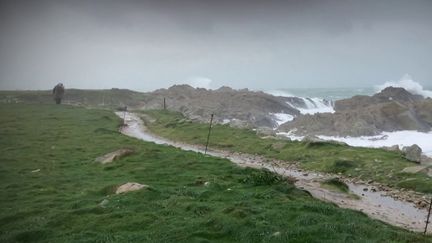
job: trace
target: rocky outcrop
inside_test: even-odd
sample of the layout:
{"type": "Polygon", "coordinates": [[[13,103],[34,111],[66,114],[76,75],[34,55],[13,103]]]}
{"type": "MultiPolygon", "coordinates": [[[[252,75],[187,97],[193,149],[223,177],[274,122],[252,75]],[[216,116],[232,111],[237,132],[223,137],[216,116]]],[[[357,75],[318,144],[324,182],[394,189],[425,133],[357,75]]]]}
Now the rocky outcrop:
{"type": "Polygon", "coordinates": [[[410,93],[402,88],[388,87],[380,92],[372,96],[355,96],[351,98],[336,101],[334,107],[336,111],[343,111],[360,109],[376,104],[381,103],[392,102],[397,102],[407,104],[411,103],[411,104],[423,99],[423,97],[419,95],[415,95],[410,93]]]}
{"type": "MultiPolygon", "coordinates": [[[[294,104],[300,104],[299,107],[306,106],[303,99],[294,97],[290,98],[275,96],[262,92],[252,91],[245,89],[237,90],[224,86],[216,90],[209,90],[201,88],[194,88],[188,85],[175,85],[167,89],[161,89],[151,92],[142,93],[125,89],[95,90],[88,90],[68,89],[62,103],[81,106],[114,108],[119,110],[146,109],[164,109],[164,99],[168,110],[176,111],[180,112],[190,119],[202,122],[208,122],[211,113],[215,114],[214,122],[228,124],[232,126],[244,128],[269,127],[273,128],[277,126],[276,118],[271,114],[282,113],[297,116],[301,113],[286,102],[289,101],[294,104]]],[[[52,103],[52,96],[50,91],[0,91],[0,103],[52,103]]]]}
{"type": "Polygon", "coordinates": [[[411,94],[402,88],[398,88],[388,87],[381,92],[372,96],[356,96],[350,99],[336,101],[335,108],[336,113],[326,113],[320,114],[299,116],[293,121],[283,125],[278,129],[281,131],[290,131],[296,128],[296,134],[301,135],[318,135],[341,136],[355,136],[376,135],[384,131],[415,130],[426,132],[431,130],[432,126],[432,99],[425,99],[420,96],[411,94]]]}
{"type": "Polygon", "coordinates": [[[203,122],[208,122],[211,114],[215,114],[214,119],[216,123],[226,123],[241,127],[276,127],[277,123],[271,113],[283,113],[295,116],[301,115],[299,111],[289,105],[283,97],[277,97],[261,92],[251,91],[246,89],[242,90],[237,90],[227,87],[222,87],[216,90],[209,90],[201,88],[194,88],[188,85],[175,85],[167,89],[160,89],[147,94],[145,104],[142,108],[147,109],[161,109],[163,106],[163,99],[165,98],[167,109],[180,112],[187,117],[193,120],[203,122]]]}

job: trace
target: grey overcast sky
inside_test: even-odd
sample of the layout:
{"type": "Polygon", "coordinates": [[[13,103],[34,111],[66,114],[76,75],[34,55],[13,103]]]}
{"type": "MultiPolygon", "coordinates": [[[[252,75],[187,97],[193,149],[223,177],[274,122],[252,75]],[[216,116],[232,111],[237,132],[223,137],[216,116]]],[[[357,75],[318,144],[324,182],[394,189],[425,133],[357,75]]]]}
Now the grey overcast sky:
{"type": "Polygon", "coordinates": [[[108,0],[46,1],[0,0],[0,89],[50,89],[58,82],[64,82],[66,87],[83,88],[125,88],[146,91],[179,83],[196,83],[209,84],[214,88],[224,85],[240,88],[262,89],[324,87],[367,87],[398,79],[407,73],[424,86],[432,87],[432,0],[269,0],[265,1],[251,0],[212,1],[206,0],[172,0],[112,1],[108,0]]]}

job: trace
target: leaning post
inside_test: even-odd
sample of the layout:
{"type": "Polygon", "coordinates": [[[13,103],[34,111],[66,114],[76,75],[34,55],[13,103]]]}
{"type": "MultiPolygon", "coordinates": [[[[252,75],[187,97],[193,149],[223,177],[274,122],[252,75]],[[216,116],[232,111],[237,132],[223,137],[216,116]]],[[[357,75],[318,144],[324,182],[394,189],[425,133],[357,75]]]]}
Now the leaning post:
{"type": "Polygon", "coordinates": [[[427,232],[428,225],[430,221],[429,221],[431,213],[432,203],[432,197],[430,203],[429,207],[428,214],[425,227],[424,234],[428,233],[427,232]]]}
{"type": "Polygon", "coordinates": [[[125,106],[123,110],[123,126],[126,126],[126,119],[125,121],[126,117],[127,106],[125,106]]]}
{"type": "Polygon", "coordinates": [[[212,124],[212,122],[214,114],[211,114],[211,117],[209,127],[207,139],[205,150],[205,151],[204,155],[205,154],[207,153],[209,141],[211,132],[212,124]]]}

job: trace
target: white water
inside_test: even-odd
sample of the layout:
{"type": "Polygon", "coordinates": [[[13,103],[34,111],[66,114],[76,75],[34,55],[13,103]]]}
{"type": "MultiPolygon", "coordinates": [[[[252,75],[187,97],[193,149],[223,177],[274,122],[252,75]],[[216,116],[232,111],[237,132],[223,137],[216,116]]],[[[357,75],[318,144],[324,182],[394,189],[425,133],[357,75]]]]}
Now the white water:
{"type": "MultiPolygon", "coordinates": [[[[325,140],[332,140],[337,141],[344,142],[351,146],[362,147],[370,147],[377,148],[387,146],[387,147],[397,145],[401,148],[405,146],[410,146],[416,144],[422,149],[423,153],[427,156],[432,157],[432,132],[426,133],[415,131],[397,131],[395,132],[383,132],[382,134],[375,136],[349,137],[341,137],[327,136],[319,135],[318,137],[325,140]]],[[[277,134],[286,136],[294,140],[302,140],[304,136],[297,136],[290,132],[286,133],[282,132],[277,134]]]]}
{"type": "Polygon", "coordinates": [[[286,103],[290,105],[290,106],[300,111],[301,114],[306,114],[327,113],[335,113],[334,109],[332,105],[332,101],[327,102],[323,98],[313,97],[309,98],[301,97],[296,96],[284,91],[280,90],[270,90],[272,91],[267,91],[265,92],[274,96],[289,97],[296,97],[302,99],[304,102],[306,107],[303,107],[297,106],[289,102],[286,103]]]}
{"type": "Polygon", "coordinates": [[[229,119],[223,119],[222,124],[227,124],[231,122],[231,120],[229,119]]]}
{"type": "Polygon", "coordinates": [[[323,99],[319,98],[308,98],[298,97],[301,98],[305,102],[306,106],[306,108],[298,107],[288,102],[287,103],[291,106],[299,110],[301,114],[307,114],[326,113],[334,113],[335,111],[330,101],[330,104],[327,104],[323,99]]]}
{"type": "Polygon", "coordinates": [[[398,87],[403,88],[409,92],[413,94],[421,95],[426,98],[428,98],[426,97],[432,98],[432,91],[426,90],[423,87],[423,86],[413,80],[409,74],[405,74],[400,80],[396,82],[394,81],[390,81],[383,83],[385,84],[375,86],[375,89],[377,93],[388,87],[392,86],[393,87],[398,87]]]}
{"type": "Polygon", "coordinates": [[[404,146],[410,146],[416,144],[420,147],[425,155],[432,157],[432,132],[426,133],[415,131],[398,131],[394,132],[384,132],[377,136],[350,137],[341,137],[319,136],[321,138],[327,140],[334,140],[344,142],[352,146],[365,147],[378,147],[398,145],[401,149],[404,146]]]}
{"type": "Polygon", "coordinates": [[[271,113],[269,114],[273,115],[275,120],[278,125],[278,126],[289,121],[292,121],[294,118],[295,117],[289,114],[281,113],[271,113]]]}

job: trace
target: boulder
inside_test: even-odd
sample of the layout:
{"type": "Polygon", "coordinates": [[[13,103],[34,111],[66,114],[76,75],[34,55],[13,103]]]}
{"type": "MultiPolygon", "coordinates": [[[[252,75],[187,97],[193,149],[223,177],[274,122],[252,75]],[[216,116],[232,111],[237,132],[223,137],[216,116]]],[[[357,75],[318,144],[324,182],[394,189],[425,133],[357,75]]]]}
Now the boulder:
{"type": "Polygon", "coordinates": [[[256,129],[256,133],[257,135],[266,136],[274,136],[276,135],[275,131],[271,128],[267,127],[260,127],[256,129]]]}
{"type": "Polygon", "coordinates": [[[109,202],[109,200],[107,199],[105,199],[99,203],[99,206],[103,208],[106,208],[109,202]]]}
{"type": "Polygon", "coordinates": [[[426,165],[427,166],[432,165],[432,158],[424,155],[421,155],[420,162],[422,165],[426,165]]]}
{"type": "Polygon", "coordinates": [[[126,193],[128,192],[140,190],[144,188],[148,188],[150,186],[133,182],[129,182],[122,185],[117,188],[115,193],[117,194],[126,193]]]}
{"type": "Polygon", "coordinates": [[[125,149],[120,149],[109,153],[99,157],[95,159],[96,162],[100,162],[102,164],[110,163],[116,160],[131,154],[135,152],[134,151],[130,149],[127,149],[123,148],[125,149]]]}
{"type": "Polygon", "coordinates": [[[391,146],[386,146],[382,147],[383,149],[388,151],[399,152],[400,150],[398,145],[395,145],[391,146]]]}
{"type": "Polygon", "coordinates": [[[420,147],[418,145],[414,144],[415,145],[404,147],[402,149],[404,153],[406,159],[407,159],[414,162],[419,163],[421,162],[422,151],[420,147]]]}
{"type": "Polygon", "coordinates": [[[245,128],[249,128],[249,124],[245,121],[240,120],[236,119],[232,119],[229,123],[230,126],[234,128],[245,129],[245,128]]]}

